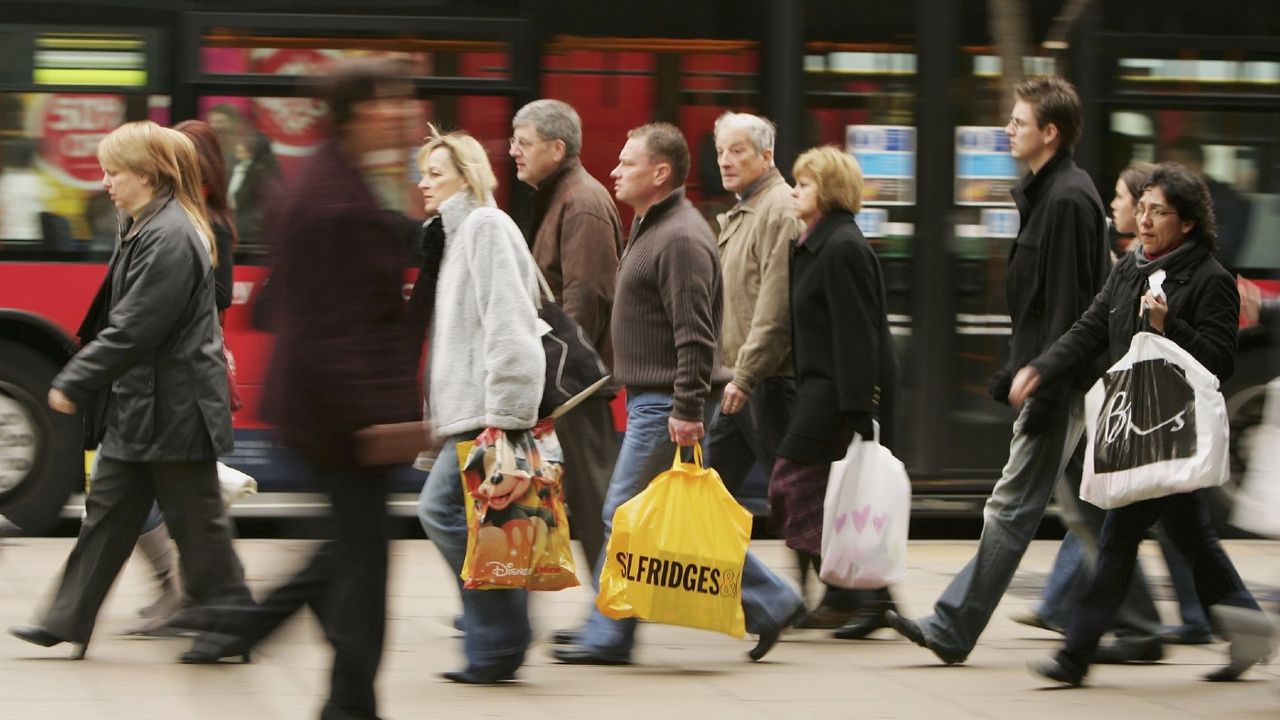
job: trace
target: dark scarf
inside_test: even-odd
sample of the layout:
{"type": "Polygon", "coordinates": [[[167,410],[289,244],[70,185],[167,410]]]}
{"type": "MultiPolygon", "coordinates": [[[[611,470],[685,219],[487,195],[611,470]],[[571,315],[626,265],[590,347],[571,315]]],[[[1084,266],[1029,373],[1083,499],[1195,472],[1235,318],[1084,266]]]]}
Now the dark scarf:
{"type": "Polygon", "coordinates": [[[1157,271],[1178,263],[1181,259],[1193,253],[1200,243],[1192,238],[1187,238],[1180,246],[1154,259],[1149,259],[1139,246],[1135,254],[1136,266],[1139,271],[1149,276],[1157,271]]]}
{"type": "Polygon", "coordinates": [[[420,346],[424,340],[433,316],[439,272],[445,247],[445,235],[443,223],[440,217],[435,217],[423,224],[420,240],[420,249],[422,257],[422,263],[406,309],[406,321],[412,336],[420,346]]]}

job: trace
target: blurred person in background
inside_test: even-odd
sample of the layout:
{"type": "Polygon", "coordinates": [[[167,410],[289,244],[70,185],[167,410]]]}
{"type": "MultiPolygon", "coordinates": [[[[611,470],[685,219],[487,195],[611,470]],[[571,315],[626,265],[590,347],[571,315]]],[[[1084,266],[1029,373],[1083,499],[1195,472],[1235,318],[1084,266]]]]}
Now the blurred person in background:
{"type": "Polygon", "coordinates": [[[241,240],[247,244],[265,244],[267,240],[262,233],[268,209],[279,193],[282,183],[281,171],[271,148],[271,140],[263,133],[253,133],[236,144],[233,152],[234,164],[229,167],[231,172],[227,187],[228,204],[234,211],[235,223],[241,240]]]}
{"type": "MultiPolygon", "coordinates": [[[[581,164],[582,130],[580,116],[568,103],[544,98],[525,105],[513,116],[509,155],[515,160],[518,179],[535,189],[528,238],[532,253],[558,303],[580,328],[606,365],[612,369],[613,351],[609,325],[619,256],[622,250],[623,238],[618,211],[608,191],[581,164]]],[[[592,577],[598,577],[604,541],[604,528],[601,514],[609,481],[619,451],[610,402],[618,390],[613,382],[555,421],[556,432],[565,456],[564,492],[571,515],[571,527],[581,542],[592,577]]]]}
{"type": "Polygon", "coordinates": [[[1214,257],[1227,268],[1234,268],[1239,254],[1244,247],[1248,234],[1251,217],[1251,201],[1231,185],[1214,178],[1206,172],[1204,148],[1202,143],[1191,137],[1182,137],[1165,153],[1168,160],[1182,165],[1198,175],[1208,188],[1217,225],[1218,247],[1214,257]]]}
{"type": "MultiPolygon", "coordinates": [[[[1230,378],[1235,368],[1239,297],[1232,277],[1215,258],[1216,230],[1209,190],[1195,172],[1168,162],[1155,169],[1136,206],[1141,251],[1123,257],[1092,304],[1067,333],[1017,373],[1010,390],[1010,403],[1017,408],[1056,378],[1072,375],[1102,355],[1110,366],[1127,353],[1133,335],[1144,330],[1158,333],[1177,343],[1223,382],[1230,378]],[[1151,274],[1166,272],[1165,297],[1155,297],[1148,287],[1151,274]]],[[[1053,656],[1028,664],[1034,674],[1070,686],[1082,685],[1098,643],[1124,597],[1135,568],[1139,544],[1156,521],[1162,521],[1171,540],[1190,563],[1199,600],[1207,614],[1211,607],[1220,629],[1231,642],[1228,664],[1204,677],[1210,681],[1233,681],[1271,652],[1271,625],[1246,587],[1219,542],[1200,490],[1135,502],[1107,512],[1099,544],[1099,558],[1091,584],[1067,624],[1065,645],[1053,656]]]]}
{"type": "Polygon", "coordinates": [[[3,170],[0,174],[0,241],[40,241],[44,236],[40,215],[46,210],[46,204],[54,194],[34,166],[38,146],[34,138],[12,137],[3,141],[3,170]]]}
{"type": "Polygon", "coordinates": [[[421,492],[417,513],[427,535],[445,559],[461,594],[466,668],[443,674],[448,681],[470,684],[492,684],[513,681],[532,638],[527,609],[528,594],[524,589],[488,590],[464,589],[460,576],[468,547],[465,489],[461,486],[456,444],[474,440],[482,429],[527,430],[537,422],[545,377],[545,357],[538,327],[537,301],[540,290],[534,258],[514,221],[494,205],[493,193],[498,184],[485,151],[477,139],[460,132],[440,134],[433,129],[418,157],[423,176],[419,183],[427,216],[440,216],[444,242],[443,257],[434,279],[436,288],[430,323],[428,386],[430,422],[443,445],[421,492]]]}
{"type": "MultiPolygon", "coordinates": [[[[897,380],[896,360],[889,331],[883,274],[878,260],[853,219],[861,205],[862,173],[853,157],[831,146],[807,150],[794,163],[795,188],[790,191],[792,212],[803,224],[803,231],[792,240],[789,285],[789,314],[795,366],[795,402],[779,446],[769,485],[770,508],[787,546],[809,558],[815,569],[820,569],[823,509],[831,463],[844,457],[856,434],[869,441],[874,437],[873,422],[881,422],[880,442],[892,448],[892,412],[897,380]]],[[[883,606],[836,632],[838,637],[857,639],[884,625],[883,613],[893,606],[886,588],[876,593],[883,606]]],[[[829,586],[820,610],[850,619],[857,609],[857,593],[829,586]]]]}
{"type": "Polygon", "coordinates": [[[86,515],[50,605],[34,625],[13,627],[10,632],[23,640],[46,647],[66,642],[78,645],[74,658],[84,658],[99,608],[135,543],[153,504],[158,501],[178,544],[187,592],[195,604],[251,602],[240,563],[233,550],[218,485],[216,457],[232,448],[232,437],[226,373],[214,299],[214,270],[218,253],[199,187],[200,171],[194,146],[186,136],[146,121],[127,123],[105,137],[97,149],[107,191],[123,213],[122,238],[108,270],[110,281],[102,324],[51,383],[49,405],[57,412],[96,411],[99,394],[107,393],[97,466],[86,502],[86,515]]]}
{"type": "Polygon", "coordinates": [[[206,120],[217,136],[222,153],[225,167],[230,168],[234,167],[236,160],[236,149],[243,140],[246,124],[243,112],[236,105],[229,103],[218,103],[209,109],[206,114],[206,120]]]}

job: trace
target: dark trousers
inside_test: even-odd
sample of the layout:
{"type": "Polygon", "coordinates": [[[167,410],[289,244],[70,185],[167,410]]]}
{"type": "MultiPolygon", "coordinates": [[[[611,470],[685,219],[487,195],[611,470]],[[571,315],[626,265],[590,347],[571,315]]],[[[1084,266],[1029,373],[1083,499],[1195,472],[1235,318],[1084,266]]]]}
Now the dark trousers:
{"type": "Polygon", "coordinates": [[[92,634],[99,608],[131,552],[154,502],[158,502],[178,546],[185,591],[196,604],[242,604],[250,601],[241,565],[233,550],[218,482],[215,460],[171,463],[139,463],[100,457],[86,501],[86,516],[51,603],[40,622],[50,633],[67,641],[85,644],[92,634]]]}
{"type": "Polygon", "coordinates": [[[1124,597],[1134,572],[1139,545],[1150,528],[1163,517],[1163,525],[1170,539],[1187,561],[1194,577],[1196,590],[1202,609],[1220,603],[1249,609],[1260,610],[1218,540],[1200,492],[1192,492],[1143,501],[1109,511],[1103,524],[1098,561],[1093,581],[1067,626],[1065,647],[1058,653],[1058,660],[1070,670],[1083,673],[1092,659],[1100,638],[1106,630],[1124,597]]]}
{"type": "Polygon", "coordinates": [[[605,535],[602,513],[606,494],[619,451],[619,440],[614,424],[609,397],[593,396],[556,420],[557,435],[565,456],[565,473],[562,481],[570,518],[570,527],[582,544],[593,577],[598,577],[605,535]]]}
{"type": "Polygon", "coordinates": [[[760,464],[766,474],[771,472],[776,462],[776,451],[787,431],[795,396],[794,379],[789,377],[775,377],[764,380],[749,397],[743,409],[733,414],[720,413],[707,434],[705,459],[707,466],[715,469],[730,492],[735,493],[756,464],[760,464]]]}
{"type": "Polygon", "coordinates": [[[386,504],[389,474],[386,468],[327,467],[314,465],[313,472],[329,492],[332,507],[334,532],[333,542],[323,546],[306,568],[287,585],[294,585],[295,596],[304,596],[306,591],[321,599],[311,602],[318,609],[324,632],[334,650],[330,694],[326,708],[345,710],[359,716],[376,717],[375,679],[380,665],[385,633],[388,566],[388,530],[386,504]]]}

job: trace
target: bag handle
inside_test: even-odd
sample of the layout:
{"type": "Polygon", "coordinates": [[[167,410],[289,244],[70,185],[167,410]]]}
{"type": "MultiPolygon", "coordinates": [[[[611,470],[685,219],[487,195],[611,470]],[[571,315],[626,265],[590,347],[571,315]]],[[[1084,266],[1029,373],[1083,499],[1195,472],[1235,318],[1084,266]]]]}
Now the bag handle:
{"type": "MultiPolygon", "coordinates": [[[[699,469],[703,469],[701,442],[693,444],[693,461],[699,469]]],[[[672,468],[674,470],[679,469],[681,465],[685,464],[682,458],[682,454],[683,446],[677,446],[675,452],[672,468]]]]}
{"type": "Polygon", "coordinates": [[[540,292],[535,301],[536,308],[541,310],[543,300],[555,303],[556,300],[549,284],[535,261],[534,266],[540,288],[540,292]]]}

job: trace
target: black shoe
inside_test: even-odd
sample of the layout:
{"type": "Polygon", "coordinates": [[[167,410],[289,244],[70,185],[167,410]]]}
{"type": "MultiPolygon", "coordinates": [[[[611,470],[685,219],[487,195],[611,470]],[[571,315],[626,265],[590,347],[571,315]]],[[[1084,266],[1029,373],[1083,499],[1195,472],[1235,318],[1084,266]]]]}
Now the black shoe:
{"type": "Polygon", "coordinates": [[[510,659],[483,666],[470,666],[464,670],[441,673],[442,677],[453,682],[465,684],[492,685],[514,682],[516,680],[515,671],[520,665],[523,658],[510,659]]]}
{"type": "Polygon", "coordinates": [[[1072,672],[1054,657],[1048,657],[1027,662],[1027,668],[1033,675],[1071,687],[1080,687],[1083,683],[1084,675],[1072,672]]]}
{"type": "Polygon", "coordinates": [[[631,665],[631,660],[623,658],[615,658],[601,655],[579,645],[568,645],[554,648],[551,653],[555,659],[564,664],[585,665],[601,665],[614,666],[631,665]]]}
{"type": "MultiPolygon", "coordinates": [[[[42,626],[36,625],[14,626],[9,628],[9,633],[14,636],[27,642],[44,647],[52,647],[68,641],[54,635],[42,626]]],[[[81,643],[73,643],[74,647],[71,659],[76,660],[83,660],[87,651],[88,641],[81,643]]]]}
{"type": "Polygon", "coordinates": [[[856,608],[844,610],[821,605],[809,612],[794,625],[798,628],[807,629],[833,629],[841,627],[852,620],[860,611],[856,608]]]}
{"type": "Polygon", "coordinates": [[[1210,629],[1186,624],[1179,626],[1163,626],[1160,631],[1160,639],[1166,644],[1189,645],[1201,645],[1214,643],[1213,633],[1210,629]]]}
{"type": "Polygon", "coordinates": [[[863,639],[875,631],[890,627],[885,615],[885,611],[878,611],[853,620],[833,632],[833,637],[837,639],[852,640],[858,640],[863,639]]]}
{"type": "Polygon", "coordinates": [[[461,614],[457,614],[452,617],[452,626],[457,632],[466,632],[465,616],[461,614]]]}
{"type": "Polygon", "coordinates": [[[1156,637],[1142,637],[1138,638],[1121,638],[1106,646],[1098,646],[1091,661],[1096,664],[1137,664],[1158,662],[1164,658],[1163,645],[1160,639],[1156,637]]]}
{"type": "Polygon", "coordinates": [[[555,645],[577,645],[581,635],[581,631],[577,629],[565,629],[553,631],[550,636],[550,642],[555,645]]]}
{"type": "Polygon", "coordinates": [[[904,617],[894,610],[885,610],[884,616],[889,626],[906,638],[921,647],[928,649],[944,663],[949,665],[962,663],[967,658],[947,655],[941,652],[930,644],[921,627],[914,621],[904,617]]]}
{"type": "Polygon", "coordinates": [[[214,664],[228,658],[238,658],[242,663],[247,664],[251,662],[251,651],[253,643],[248,639],[238,636],[219,633],[206,632],[196,638],[191,648],[179,657],[179,662],[186,664],[214,664]]]}
{"type": "Polygon", "coordinates": [[[749,658],[754,662],[760,661],[776,644],[783,632],[794,625],[805,617],[806,613],[804,605],[800,604],[790,615],[775,627],[760,633],[756,644],[748,653],[749,658]]]}

